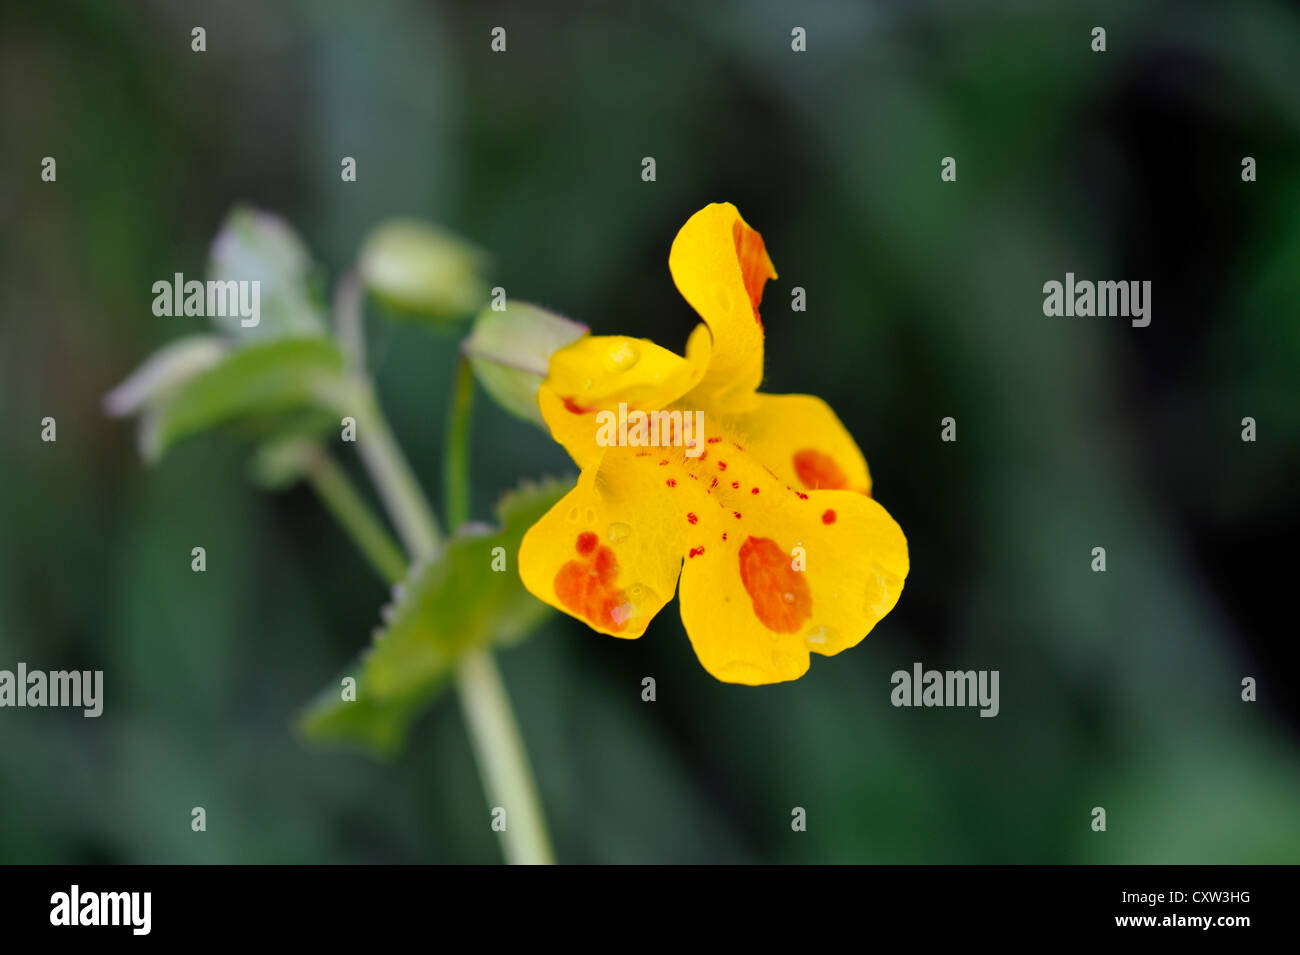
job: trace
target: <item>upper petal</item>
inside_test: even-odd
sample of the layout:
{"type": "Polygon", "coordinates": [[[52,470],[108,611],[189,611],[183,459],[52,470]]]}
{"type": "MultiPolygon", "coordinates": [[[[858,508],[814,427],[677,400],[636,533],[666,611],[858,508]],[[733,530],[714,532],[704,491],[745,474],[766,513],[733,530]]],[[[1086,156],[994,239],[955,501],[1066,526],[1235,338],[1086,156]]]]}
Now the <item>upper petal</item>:
{"type": "Polygon", "coordinates": [[[537,395],[542,415],[556,441],[562,444],[583,470],[597,465],[606,449],[597,443],[599,413],[605,411],[617,414],[621,402],[630,410],[651,410],[665,408],[699,381],[703,368],[648,340],[618,336],[586,336],[552,354],[548,374],[537,395]]]}
{"type": "Polygon", "coordinates": [[[677,234],[670,251],[669,268],[679,292],[707,324],[711,337],[708,367],[699,388],[707,394],[743,396],[756,390],[763,377],[763,328],[758,310],[766,280],[777,277],[760,234],[746,224],[733,204],[719,203],[707,206],[692,216],[677,234]]]}

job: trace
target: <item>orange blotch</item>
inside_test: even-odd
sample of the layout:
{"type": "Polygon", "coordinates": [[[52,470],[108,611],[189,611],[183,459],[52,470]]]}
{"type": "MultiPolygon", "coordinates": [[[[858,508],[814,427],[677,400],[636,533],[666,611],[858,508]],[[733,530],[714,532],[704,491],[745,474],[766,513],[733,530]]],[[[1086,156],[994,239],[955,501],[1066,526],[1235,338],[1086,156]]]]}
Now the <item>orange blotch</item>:
{"type": "Polygon", "coordinates": [[[825,453],[812,449],[802,449],[793,455],[793,464],[800,481],[807,487],[814,489],[848,489],[848,478],[831,457],[825,453]]]}
{"type": "Polygon", "coordinates": [[[616,586],[618,567],[614,552],[608,546],[597,546],[598,540],[594,533],[586,532],[578,537],[577,550],[582,555],[594,555],[591,560],[570,560],[561,567],[554,580],[554,589],[561,603],[573,613],[605,629],[615,632],[622,630],[629,609],[625,592],[616,586]]]}
{"type": "Polygon", "coordinates": [[[742,584],[750,597],[755,615],[766,628],[778,633],[794,633],[811,616],[812,599],[805,575],[792,569],[789,555],[771,539],[751,537],[739,549],[739,570],[742,584]]]}
{"type": "Polygon", "coordinates": [[[828,509],[821,515],[821,519],[824,524],[831,524],[835,522],[837,518],[836,512],[832,509],[828,509]]]}
{"type": "Polygon", "coordinates": [[[761,235],[738,220],[733,225],[733,239],[746,290],[754,312],[755,321],[762,327],[758,309],[762,296],[765,282],[770,278],[775,278],[776,274],[765,248],[761,235]]]}

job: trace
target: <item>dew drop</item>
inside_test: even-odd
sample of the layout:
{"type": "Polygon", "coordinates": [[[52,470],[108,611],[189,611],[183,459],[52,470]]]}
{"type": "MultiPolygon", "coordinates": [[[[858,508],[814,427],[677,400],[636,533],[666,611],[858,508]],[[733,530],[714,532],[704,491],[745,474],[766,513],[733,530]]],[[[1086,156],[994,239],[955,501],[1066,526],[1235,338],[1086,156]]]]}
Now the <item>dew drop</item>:
{"type": "Polygon", "coordinates": [[[785,603],[790,604],[794,604],[795,600],[795,595],[791,592],[782,592],[781,598],[785,603]]]}
{"type": "Polygon", "coordinates": [[[589,524],[594,522],[596,518],[596,511],[592,508],[587,508],[584,515],[585,521],[589,524]]]}
{"type": "Polygon", "coordinates": [[[568,520],[572,523],[576,523],[579,519],[579,508],[575,506],[568,511],[568,520]]]}
{"type": "Polygon", "coordinates": [[[618,543],[628,538],[632,534],[632,529],[630,525],[623,523],[613,523],[608,529],[608,540],[612,543],[618,543]]]}
{"type": "Polygon", "coordinates": [[[622,340],[611,348],[604,357],[604,364],[607,370],[613,372],[626,371],[636,365],[640,358],[640,351],[636,344],[628,340],[622,340]]]}
{"type": "Polygon", "coordinates": [[[834,635],[834,630],[823,625],[819,625],[808,632],[805,636],[805,642],[810,648],[821,647],[825,645],[834,635]]]}

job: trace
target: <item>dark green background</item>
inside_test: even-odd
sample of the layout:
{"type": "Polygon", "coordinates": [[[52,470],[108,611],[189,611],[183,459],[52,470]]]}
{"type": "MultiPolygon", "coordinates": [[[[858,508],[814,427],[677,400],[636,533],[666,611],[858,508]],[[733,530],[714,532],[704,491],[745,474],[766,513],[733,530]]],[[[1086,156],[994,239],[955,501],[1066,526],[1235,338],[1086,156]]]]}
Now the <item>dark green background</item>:
{"type": "MultiPolygon", "coordinates": [[[[632,13],[613,3],[86,3],[0,11],[0,667],[103,668],[107,708],[98,721],[67,710],[0,710],[0,862],[223,862],[492,861],[499,857],[458,708],[444,696],[393,765],[301,745],[291,718],[366,642],[386,592],[305,489],[270,497],[247,484],[244,447],[220,436],[191,441],[150,472],[135,455],[133,427],[103,418],[99,399],[162,342],[198,328],[150,314],[154,280],[203,271],[207,245],[232,203],[246,199],[286,216],[336,277],[375,222],[415,214],[446,224],[494,253],[493,283],[608,332],[644,335],[679,350],[696,319],[674,290],[665,262],[675,230],[704,203],[730,199],[763,235],[781,278],[767,287],[768,390],[825,396],[864,447],[880,499],[909,535],[912,569],[899,607],[861,644],[791,684],[755,689],[718,684],[697,665],[672,603],[639,642],[612,641],[562,618],[502,655],[562,861],[1287,862],[1300,858],[1294,598],[1300,359],[1300,17],[1280,3],[969,3],[671,3],[632,13]],[[1001,670],[1001,714],[891,708],[889,674],[912,665],[1001,670]],[[1153,324],[1044,318],[1041,285],[1065,275],[1153,281],[1153,324]],[[207,547],[208,573],[190,573],[190,547],[207,547]],[[940,418],[958,419],[958,443],[939,442],[940,418]],[[939,182],[942,156],[958,158],[958,182],[939,182]],[[488,50],[494,25],[508,28],[508,53],[488,50]],[[1108,28],[1108,53],[1089,50],[1092,26],[1108,28]],[[1259,182],[1240,181],[1241,156],[1258,159],[1259,182]],[[207,28],[208,53],[190,53],[192,26],[207,28]],[[358,182],[339,182],[343,155],[358,159],[358,182]],[[793,285],[807,288],[808,312],[788,311],[793,285]],[[39,181],[44,155],[58,158],[58,183],[39,181]],[[58,443],[39,441],[43,416],[57,417],[58,443]],[[792,26],[807,28],[808,53],[790,52],[792,26]],[[1259,703],[1239,700],[1245,675],[1258,678],[1259,703]],[[1088,570],[1096,545],[1107,547],[1108,573],[1088,570]],[[808,832],[791,832],[791,807],[807,808],[808,832]],[[1258,419],[1258,442],[1239,440],[1244,415],[1258,419]],[[1090,831],[1091,808],[1108,809],[1108,832],[1090,831]],[[658,182],[640,180],[642,156],[657,158],[658,182]],[[207,808],[208,832],[189,830],[194,805],[207,808]],[[657,678],[658,703],[640,702],[645,675],[657,678]]],[[[418,329],[381,327],[372,354],[390,418],[427,487],[440,498],[439,449],[456,343],[418,329]]],[[[572,470],[548,436],[480,402],[474,442],[474,515],[522,476],[572,470]]]]}

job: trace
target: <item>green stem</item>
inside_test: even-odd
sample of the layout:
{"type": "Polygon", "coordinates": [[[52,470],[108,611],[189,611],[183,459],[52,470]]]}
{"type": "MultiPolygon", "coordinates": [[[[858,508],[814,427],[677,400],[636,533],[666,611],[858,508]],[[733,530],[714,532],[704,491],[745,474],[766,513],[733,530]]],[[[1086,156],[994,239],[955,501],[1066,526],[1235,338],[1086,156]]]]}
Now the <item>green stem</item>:
{"type": "Polygon", "coordinates": [[[474,381],[468,360],[462,357],[458,365],[447,429],[444,457],[444,480],[448,526],[453,534],[460,525],[470,518],[469,453],[469,440],[474,381]]]}
{"type": "Polygon", "coordinates": [[[332,457],[320,450],[312,459],[306,470],[307,479],[322,501],[378,573],[390,584],[399,582],[406,574],[407,560],[388,531],[370,509],[355,488],[345,472],[332,457]]]}
{"type": "MultiPolygon", "coordinates": [[[[509,863],[551,864],[554,860],[529,761],[503,682],[488,649],[479,649],[464,655],[456,670],[457,688],[479,770],[491,803],[507,810],[504,851],[509,863]]],[[[388,425],[363,367],[353,366],[361,411],[358,415],[358,451],[408,552],[416,559],[432,559],[441,551],[442,540],[435,517],[388,425]]],[[[469,515],[468,423],[474,385],[467,363],[463,358],[458,373],[447,437],[445,473],[450,525],[455,530],[469,515]]],[[[361,295],[341,294],[336,303],[344,314],[339,316],[341,327],[360,327],[361,295]]]]}
{"type": "Polygon", "coordinates": [[[475,751],[476,760],[493,808],[506,808],[506,829],[501,833],[506,861],[513,864],[554,864],[554,857],[530,765],[504,683],[489,650],[479,649],[467,653],[458,665],[456,679],[459,699],[475,751]]]}
{"type": "Polygon", "coordinates": [[[371,387],[366,382],[362,386],[362,414],[358,416],[358,451],[401,538],[406,549],[414,559],[432,559],[440,552],[442,541],[436,520],[405,457],[390,430],[371,387]]]}
{"type": "MultiPolygon", "coordinates": [[[[456,680],[458,694],[477,763],[492,808],[506,808],[506,827],[502,834],[503,848],[507,861],[513,864],[553,864],[554,857],[531,766],[504,682],[489,649],[483,648],[469,652],[457,665],[456,680]]],[[[470,518],[469,442],[474,383],[469,361],[462,357],[458,366],[449,415],[444,453],[444,478],[448,526],[454,529],[470,518]]]]}

